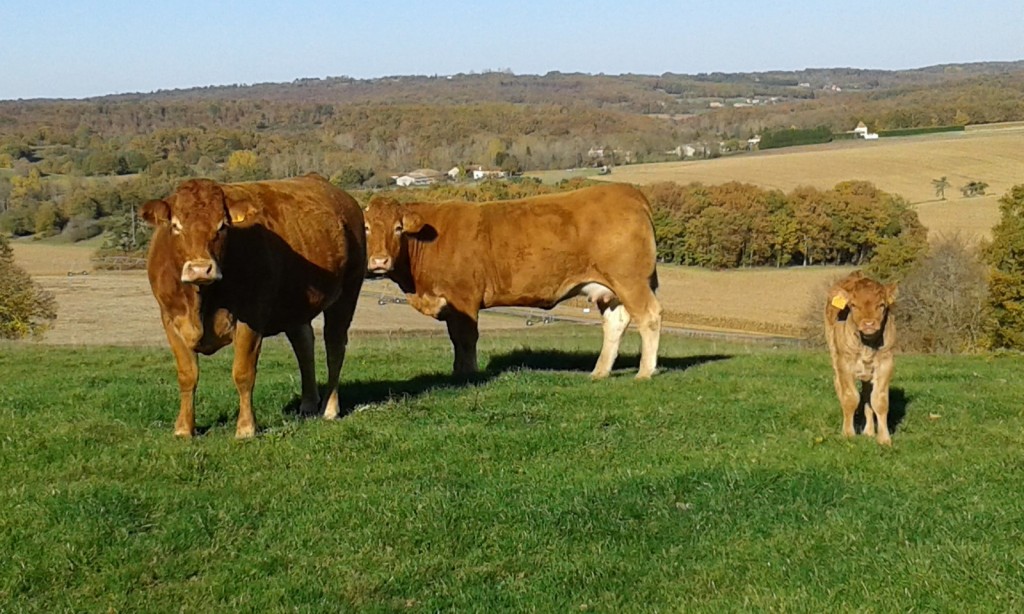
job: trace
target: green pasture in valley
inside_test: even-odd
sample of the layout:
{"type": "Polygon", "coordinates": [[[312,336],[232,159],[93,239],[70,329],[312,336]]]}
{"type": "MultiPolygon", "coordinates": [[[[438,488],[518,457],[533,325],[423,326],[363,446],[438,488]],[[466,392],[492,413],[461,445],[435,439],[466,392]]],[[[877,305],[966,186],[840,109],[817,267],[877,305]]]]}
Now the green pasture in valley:
{"type": "Polygon", "coordinates": [[[202,435],[191,441],[173,439],[178,390],[169,350],[0,344],[0,610],[7,612],[447,611],[454,612],[934,611],[1008,612],[1024,610],[1024,358],[1016,355],[961,357],[899,355],[892,397],[897,426],[891,450],[867,438],[843,439],[827,353],[663,336],[662,372],[650,382],[634,382],[638,340],[632,331],[612,379],[593,383],[588,379],[600,342],[597,328],[555,324],[512,335],[486,334],[481,342],[482,375],[470,382],[451,381],[447,338],[358,336],[352,340],[340,387],[349,415],[334,423],[296,416],[298,375],[287,345],[277,338],[267,342],[254,395],[262,433],[252,441],[233,440],[236,394],[230,380],[230,350],[202,361],[197,420],[202,435]]]}

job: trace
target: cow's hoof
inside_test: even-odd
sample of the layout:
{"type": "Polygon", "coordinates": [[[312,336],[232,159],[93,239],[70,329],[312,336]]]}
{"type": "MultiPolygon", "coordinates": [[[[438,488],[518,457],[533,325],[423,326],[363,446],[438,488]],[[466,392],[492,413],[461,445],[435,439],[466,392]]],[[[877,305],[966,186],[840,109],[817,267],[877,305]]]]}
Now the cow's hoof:
{"type": "Polygon", "coordinates": [[[892,445],[892,441],[891,438],[887,437],[878,437],[877,441],[879,445],[890,446],[892,445]]]}
{"type": "Polygon", "coordinates": [[[590,376],[592,381],[596,381],[606,379],[610,376],[610,372],[592,372],[590,376]]]}
{"type": "Polygon", "coordinates": [[[235,438],[241,440],[250,439],[254,438],[256,434],[256,430],[254,425],[243,427],[237,427],[236,432],[235,438]]]}
{"type": "Polygon", "coordinates": [[[174,432],[174,436],[179,438],[188,439],[193,438],[195,434],[194,430],[186,428],[176,428],[174,432]]]}
{"type": "Polygon", "coordinates": [[[320,406],[319,399],[315,401],[301,401],[299,408],[299,414],[302,416],[315,416],[319,411],[320,406]]]}
{"type": "Polygon", "coordinates": [[[643,381],[650,380],[655,373],[656,375],[656,370],[648,373],[638,373],[634,378],[639,381],[643,381]]]}

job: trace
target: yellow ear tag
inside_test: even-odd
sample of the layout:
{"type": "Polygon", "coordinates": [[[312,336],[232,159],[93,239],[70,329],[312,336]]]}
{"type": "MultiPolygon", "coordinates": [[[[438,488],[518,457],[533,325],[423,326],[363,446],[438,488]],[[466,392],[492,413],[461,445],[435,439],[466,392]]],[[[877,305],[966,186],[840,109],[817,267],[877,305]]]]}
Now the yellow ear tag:
{"type": "Polygon", "coordinates": [[[232,223],[236,224],[240,223],[245,220],[245,215],[241,213],[233,213],[232,216],[232,223]]]}
{"type": "Polygon", "coordinates": [[[844,297],[840,295],[835,295],[831,301],[831,305],[840,310],[844,309],[847,305],[847,301],[844,297]]]}

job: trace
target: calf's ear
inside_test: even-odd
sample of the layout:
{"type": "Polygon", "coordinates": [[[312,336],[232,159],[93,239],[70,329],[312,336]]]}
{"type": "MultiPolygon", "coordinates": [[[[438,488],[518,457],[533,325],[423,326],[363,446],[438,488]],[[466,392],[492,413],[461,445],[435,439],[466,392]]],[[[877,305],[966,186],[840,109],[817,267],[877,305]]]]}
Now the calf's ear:
{"type": "Polygon", "coordinates": [[[412,212],[405,212],[402,217],[403,232],[407,234],[415,234],[424,228],[424,222],[422,218],[418,213],[412,212]]]}
{"type": "Polygon", "coordinates": [[[848,305],[850,298],[849,294],[842,287],[836,287],[831,290],[828,298],[831,305],[837,309],[840,310],[844,309],[848,305]]]}
{"type": "Polygon", "coordinates": [[[163,200],[152,200],[145,203],[139,211],[139,216],[148,224],[152,226],[157,226],[161,224],[167,224],[170,219],[170,205],[163,200]]]}
{"type": "Polygon", "coordinates": [[[885,286],[885,299],[887,305],[892,305],[895,301],[898,296],[898,286],[894,283],[885,286]]]}
{"type": "Polygon", "coordinates": [[[257,222],[257,209],[250,199],[236,199],[226,198],[226,204],[230,221],[230,225],[235,228],[245,228],[250,227],[257,222]]]}

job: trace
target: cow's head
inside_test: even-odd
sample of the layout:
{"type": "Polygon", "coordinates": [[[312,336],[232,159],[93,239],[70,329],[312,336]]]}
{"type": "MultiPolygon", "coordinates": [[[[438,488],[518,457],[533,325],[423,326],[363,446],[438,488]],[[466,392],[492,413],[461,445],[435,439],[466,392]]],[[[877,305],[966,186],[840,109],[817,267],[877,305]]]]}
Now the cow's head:
{"type": "Polygon", "coordinates": [[[367,271],[369,275],[376,276],[389,275],[394,273],[397,264],[407,257],[405,236],[419,232],[424,226],[422,218],[408,207],[391,198],[376,197],[370,201],[364,216],[367,244],[367,271]]]}
{"type": "Polygon", "coordinates": [[[181,281],[188,284],[205,285],[219,280],[222,276],[220,262],[226,246],[228,229],[251,226],[255,222],[256,210],[251,201],[229,198],[219,184],[211,180],[199,179],[182,183],[175,193],[165,199],[149,201],[143,205],[140,215],[147,223],[157,228],[164,227],[170,234],[170,239],[176,262],[182,262],[181,281]]]}
{"type": "Polygon", "coordinates": [[[877,334],[882,328],[886,320],[887,312],[895,301],[897,294],[897,288],[895,284],[885,285],[866,277],[860,277],[849,284],[833,288],[829,297],[831,304],[841,311],[848,310],[848,317],[863,336],[871,336],[877,334]]]}

